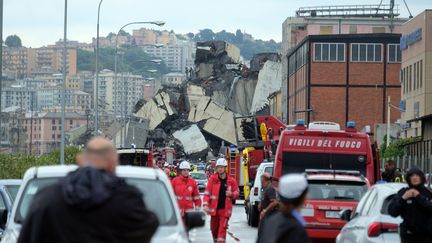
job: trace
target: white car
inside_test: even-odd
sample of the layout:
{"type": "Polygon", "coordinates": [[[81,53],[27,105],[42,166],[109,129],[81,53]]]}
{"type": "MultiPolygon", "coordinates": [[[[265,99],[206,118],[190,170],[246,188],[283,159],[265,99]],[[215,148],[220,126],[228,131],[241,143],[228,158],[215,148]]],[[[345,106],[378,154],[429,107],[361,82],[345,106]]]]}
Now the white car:
{"type": "MultiPolygon", "coordinates": [[[[176,200],[168,178],[161,170],[143,167],[123,166],[118,166],[116,170],[116,175],[125,179],[127,183],[137,187],[144,195],[144,201],[149,210],[156,214],[160,224],[151,242],[154,243],[173,242],[180,243],[188,243],[187,231],[184,226],[176,200]]],[[[28,211],[34,196],[40,189],[55,182],[60,178],[78,167],[70,164],[69,166],[51,166],[33,167],[26,171],[13,208],[11,216],[7,223],[6,229],[3,236],[2,243],[13,243],[17,242],[22,223],[28,211]]],[[[189,228],[203,226],[205,217],[204,213],[198,212],[188,212],[189,228]]]]}
{"type": "Polygon", "coordinates": [[[361,199],[354,213],[350,210],[343,210],[341,213],[341,219],[349,222],[342,228],[342,229],[336,239],[336,243],[352,243],[356,242],[369,243],[400,243],[400,238],[398,232],[399,225],[402,221],[401,217],[395,218],[389,215],[388,210],[389,203],[399,190],[407,186],[406,184],[400,183],[385,183],[372,186],[367,193],[361,199]]]}
{"type": "Polygon", "coordinates": [[[260,176],[265,172],[268,172],[271,176],[273,173],[273,166],[274,166],[273,162],[262,162],[257,169],[257,171],[253,186],[252,185],[251,190],[249,196],[249,200],[245,200],[245,206],[247,217],[247,221],[249,226],[257,227],[259,223],[259,219],[258,204],[260,203],[261,199],[262,188],[260,176]]]}

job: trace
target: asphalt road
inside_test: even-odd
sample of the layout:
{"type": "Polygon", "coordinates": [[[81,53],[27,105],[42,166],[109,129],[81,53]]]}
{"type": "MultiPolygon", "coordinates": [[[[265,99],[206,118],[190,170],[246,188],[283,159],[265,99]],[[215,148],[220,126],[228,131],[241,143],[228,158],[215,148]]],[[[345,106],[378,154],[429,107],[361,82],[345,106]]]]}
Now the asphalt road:
{"type": "MultiPolygon", "coordinates": [[[[238,200],[233,210],[233,214],[229,222],[229,231],[239,238],[241,243],[256,243],[257,229],[247,225],[246,219],[246,215],[244,209],[243,201],[238,200]]],[[[212,238],[210,230],[210,218],[211,217],[207,216],[206,225],[201,228],[191,230],[190,234],[190,238],[191,242],[202,243],[212,243],[212,238]]],[[[227,234],[227,243],[233,243],[237,242],[232,237],[227,234]]]]}

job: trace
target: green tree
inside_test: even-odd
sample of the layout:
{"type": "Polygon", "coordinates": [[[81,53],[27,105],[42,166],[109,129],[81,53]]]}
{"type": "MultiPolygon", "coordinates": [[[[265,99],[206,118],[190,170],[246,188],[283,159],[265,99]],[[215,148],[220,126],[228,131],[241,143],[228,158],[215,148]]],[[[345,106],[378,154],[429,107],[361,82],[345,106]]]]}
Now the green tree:
{"type": "Polygon", "coordinates": [[[9,47],[22,47],[22,43],[20,37],[16,35],[11,35],[7,37],[5,41],[5,45],[9,47]]]}

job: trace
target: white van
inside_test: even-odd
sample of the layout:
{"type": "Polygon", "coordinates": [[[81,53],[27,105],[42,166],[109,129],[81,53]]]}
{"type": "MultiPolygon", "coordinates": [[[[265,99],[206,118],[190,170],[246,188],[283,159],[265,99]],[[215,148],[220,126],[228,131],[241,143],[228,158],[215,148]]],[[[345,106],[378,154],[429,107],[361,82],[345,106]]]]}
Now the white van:
{"type": "Polygon", "coordinates": [[[262,162],[257,169],[257,173],[249,195],[249,200],[245,200],[245,206],[247,218],[248,225],[255,227],[257,227],[259,223],[259,219],[258,204],[260,203],[261,197],[261,189],[262,189],[260,176],[265,172],[267,172],[271,175],[273,175],[273,169],[274,163],[272,162],[262,162]]]}

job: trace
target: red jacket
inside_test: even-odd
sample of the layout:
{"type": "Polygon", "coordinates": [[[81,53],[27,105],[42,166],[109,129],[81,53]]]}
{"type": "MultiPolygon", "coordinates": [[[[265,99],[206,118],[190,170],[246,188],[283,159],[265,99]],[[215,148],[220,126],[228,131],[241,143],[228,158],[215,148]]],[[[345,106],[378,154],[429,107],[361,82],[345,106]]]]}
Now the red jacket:
{"type": "MultiPolygon", "coordinates": [[[[204,193],[203,204],[205,206],[207,205],[209,208],[208,214],[212,216],[216,215],[220,187],[221,183],[219,177],[217,173],[211,175],[208,181],[208,183],[204,193]]],[[[236,200],[239,196],[239,190],[238,185],[236,181],[233,177],[227,175],[227,190],[231,189],[232,197],[226,197],[225,207],[226,217],[231,217],[233,204],[232,205],[232,200],[236,200]]]]}
{"type": "Polygon", "coordinates": [[[201,200],[197,184],[195,180],[190,177],[184,178],[183,176],[179,176],[171,180],[173,189],[176,195],[180,210],[181,210],[181,215],[184,216],[186,210],[194,209],[194,203],[196,208],[201,206],[201,200]]]}

